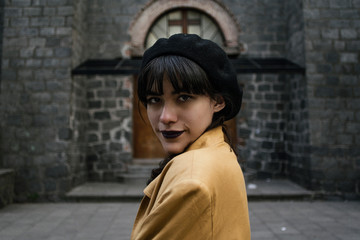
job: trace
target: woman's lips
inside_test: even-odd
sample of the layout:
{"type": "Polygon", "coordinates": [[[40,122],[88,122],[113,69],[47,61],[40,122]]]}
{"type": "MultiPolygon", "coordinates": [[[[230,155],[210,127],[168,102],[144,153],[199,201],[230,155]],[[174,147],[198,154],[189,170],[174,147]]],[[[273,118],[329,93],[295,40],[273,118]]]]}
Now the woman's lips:
{"type": "Polygon", "coordinates": [[[161,131],[162,134],[164,138],[171,139],[179,137],[184,131],[161,131]]]}

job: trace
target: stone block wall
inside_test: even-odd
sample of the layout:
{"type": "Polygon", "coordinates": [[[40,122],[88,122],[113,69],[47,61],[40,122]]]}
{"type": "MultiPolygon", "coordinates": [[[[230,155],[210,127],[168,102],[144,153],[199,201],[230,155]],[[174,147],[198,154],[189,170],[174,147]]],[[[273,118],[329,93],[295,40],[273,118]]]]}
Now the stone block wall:
{"type": "MultiPolygon", "coordinates": [[[[2,45],[3,37],[4,21],[4,7],[5,3],[6,2],[2,1],[0,3],[0,67],[2,64],[2,49],[3,43],[2,45]]],[[[0,76],[1,74],[1,66],[0,68],[0,76]]],[[[1,146],[1,141],[0,144],[1,146]]],[[[0,80],[1,82],[1,78],[0,80]]]]}
{"type": "Polygon", "coordinates": [[[73,68],[77,66],[88,58],[88,54],[86,50],[87,48],[88,37],[87,36],[88,27],[87,23],[88,5],[88,1],[77,0],[73,2],[73,6],[72,29],[73,27],[72,36],[73,37],[72,44],[72,64],[73,68]]]}
{"type": "MultiPolygon", "coordinates": [[[[86,161],[86,152],[87,144],[86,133],[89,116],[88,115],[87,101],[86,82],[82,79],[77,79],[71,76],[70,106],[70,112],[68,126],[60,129],[59,132],[59,138],[69,143],[66,153],[68,157],[69,174],[66,189],[70,189],[73,187],[85,182],[87,180],[86,161]]],[[[87,1],[77,0],[76,1],[72,1],[73,7],[68,9],[69,13],[72,13],[71,23],[72,29],[72,39],[71,46],[72,50],[71,63],[71,68],[69,71],[87,59],[86,49],[87,29],[86,19],[87,13],[87,1]]]]}
{"type": "MultiPolygon", "coordinates": [[[[289,178],[306,187],[310,187],[310,171],[311,167],[310,162],[309,122],[308,115],[307,84],[307,80],[305,76],[301,75],[287,75],[286,80],[288,83],[289,100],[287,114],[287,122],[284,141],[285,140],[288,165],[289,169],[289,178]]],[[[305,66],[305,51],[304,30],[303,1],[293,0],[285,1],[285,13],[287,21],[287,25],[288,41],[286,47],[287,58],[302,66],[305,66]]]]}
{"type": "MultiPolygon", "coordinates": [[[[2,53],[3,43],[2,45],[3,39],[4,19],[4,7],[5,3],[6,2],[2,1],[0,3],[0,87],[1,85],[1,79],[2,67],[1,69],[2,63],[2,53]]],[[[2,129],[3,127],[0,123],[0,148],[1,150],[2,148],[2,129]]],[[[0,168],[3,164],[2,163],[2,151],[0,150],[0,168]]],[[[0,94],[1,92],[1,87],[0,89],[0,94]]]]}
{"type": "Polygon", "coordinates": [[[87,101],[86,80],[79,78],[74,78],[71,84],[72,84],[69,123],[68,127],[61,128],[59,131],[58,138],[69,143],[66,154],[68,159],[69,174],[68,181],[66,181],[66,189],[70,189],[73,187],[85,182],[87,180],[86,161],[86,157],[87,141],[86,134],[89,118],[87,105],[87,101]]]}
{"type": "Polygon", "coordinates": [[[87,140],[88,144],[87,151],[87,161],[88,179],[91,181],[116,181],[118,173],[126,171],[126,163],[130,163],[132,159],[132,110],[133,100],[132,96],[133,86],[133,76],[104,76],[96,75],[86,79],[87,98],[89,121],[87,131],[87,140]]]}
{"type": "Polygon", "coordinates": [[[360,179],[359,151],[360,147],[360,140],[359,136],[360,128],[360,20],[360,0],[330,0],[314,1],[306,0],[304,4],[305,38],[307,78],[307,86],[311,151],[311,188],[327,191],[343,193],[359,193],[360,179]]]}
{"type": "Polygon", "coordinates": [[[55,200],[71,188],[74,182],[84,181],[81,166],[72,162],[73,155],[69,154],[69,148],[73,149],[72,140],[72,130],[68,127],[71,113],[71,97],[72,85],[71,70],[78,61],[73,61],[73,16],[75,11],[74,3],[81,1],[51,0],[46,1],[16,0],[11,1],[5,1],[4,12],[4,17],[1,86],[1,118],[2,142],[1,151],[3,155],[2,166],[15,169],[15,190],[17,201],[38,200],[55,200]]]}
{"type": "Polygon", "coordinates": [[[287,116],[286,112],[288,108],[289,91],[287,81],[284,75],[266,74],[260,74],[258,75],[239,75],[240,82],[244,85],[244,102],[242,110],[239,117],[239,137],[245,140],[245,144],[241,149],[242,155],[246,162],[246,167],[257,170],[259,178],[268,178],[286,176],[288,172],[286,151],[285,146],[285,133],[287,116]]]}
{"type": "Polygon", "coordinates": [[[284,57],[285,46],[287,39],[286,22],[284,16],[284,0],[279,0],[265,1],[267,0],[253,1],[240,0],[236,1],[228,0],[223,0],[224,5],[234,14],[240,26],[239,41],[244,44],[245,50],[244,54],[255,57],[284,57]]]}
{"type": "MultiPolygon", "coordinates": [[[[243,107],[238,117],[238,136],[245,141],[241,145],[240,150],[242,157],[246,162],[247,167],[257,170],[258,176],[262,178],[283,177],[288,175],[288,165],[285,140],[285,132],[287,124],[287,116],[290,85],[289,86],[288,76],[275,74],[240,74],[238,77],[240,84],[244,85],[243,107]]],[[[283,1],[229,1],[223,0],[224,4],[234,13],[240,25],[241,31],[239,37],[240,42],[245,46],[245,52],[241,55],[253,57],[284,57],[288,39],[285,6],[283,1]]]]}
{"type": "Polygon", "coordinates": [[[120,57],[126,54],[122,53],[124,47],[130,40],[127,32],[133,19],[136,15],[146,4],[149,0],[135,0],[131,1],[123,0],[113,0],[109,1],[97,0],[88,1],[88,16],[87,20],[88,26],[88,44],[87,53],[90,59],[108,59],[120,57]]]}
{"type": "Polygon", "coordinates": [[[305,51],[304,30],[304,26],[303,5],[303,1],[295,0],[284,1],[284,13],[287,27],[286,28],[287,37],[286,48],[286,57],[290,60],[304,67],[305,65],[305,51]]]}
{"type": "Polygon", "coordinates": [[[14,174],[13,170],[5,169],[0,169],[0,208],[13,203],[14,195],[14,174]]]}

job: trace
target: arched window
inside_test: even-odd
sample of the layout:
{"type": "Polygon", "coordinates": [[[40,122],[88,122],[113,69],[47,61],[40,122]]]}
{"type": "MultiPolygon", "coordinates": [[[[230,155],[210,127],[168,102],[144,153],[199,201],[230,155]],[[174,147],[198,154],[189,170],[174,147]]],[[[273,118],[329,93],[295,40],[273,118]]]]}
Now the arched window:
{"type": "Polygon", "coordinates": [[[178,9],[166,13],[158,18],[150,29],[147,35],[145,43],[145,50],[151,46],[160,38],[167,38],[176,33],[181,33],[196,34],[203,38],[211,40],[215,42],[221,46],[224,46],[224,39],[222,34],[218,26],[215,21],[211,19],[208,15],[192,9],[178,9]]]}

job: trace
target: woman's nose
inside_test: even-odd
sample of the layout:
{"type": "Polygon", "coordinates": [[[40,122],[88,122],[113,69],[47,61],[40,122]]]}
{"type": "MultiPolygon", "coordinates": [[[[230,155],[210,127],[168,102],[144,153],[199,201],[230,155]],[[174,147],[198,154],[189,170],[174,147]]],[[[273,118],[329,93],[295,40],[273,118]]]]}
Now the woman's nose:
{"type": "Polygon", "coordinates": [[[175,122],[177,121],[177,117],[176,112],[174,108],[165,104],[162,109],[160,117],[160,121],[165,124],[169,124],[170,123],[175,122]]]}

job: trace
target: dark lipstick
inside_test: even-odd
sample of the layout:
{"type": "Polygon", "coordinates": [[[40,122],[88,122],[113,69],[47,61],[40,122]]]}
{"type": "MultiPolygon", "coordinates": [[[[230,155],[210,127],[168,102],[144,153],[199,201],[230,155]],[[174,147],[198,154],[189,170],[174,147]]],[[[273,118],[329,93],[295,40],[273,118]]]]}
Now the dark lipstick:
{"type": "Polygon", "coordinates": [[[162,134],[164,138],[166,138],[170,139],[175,138],[181,135],[184,131],[161,131],[162,134]]]}

